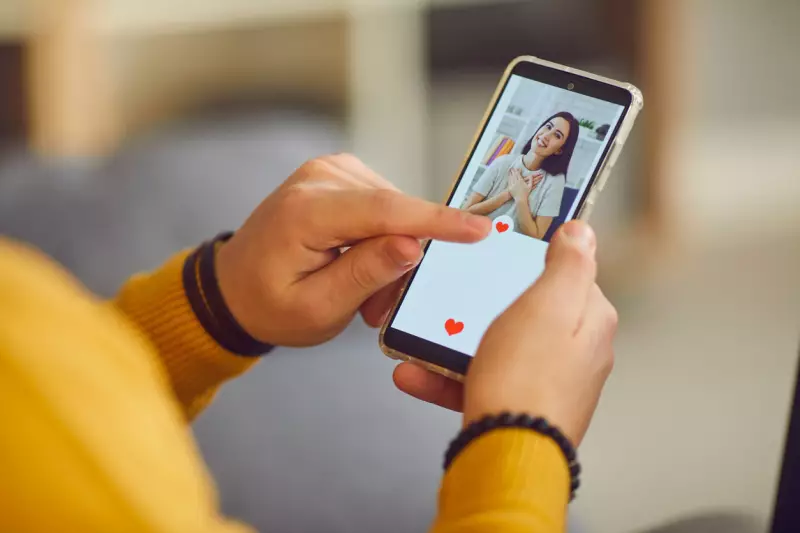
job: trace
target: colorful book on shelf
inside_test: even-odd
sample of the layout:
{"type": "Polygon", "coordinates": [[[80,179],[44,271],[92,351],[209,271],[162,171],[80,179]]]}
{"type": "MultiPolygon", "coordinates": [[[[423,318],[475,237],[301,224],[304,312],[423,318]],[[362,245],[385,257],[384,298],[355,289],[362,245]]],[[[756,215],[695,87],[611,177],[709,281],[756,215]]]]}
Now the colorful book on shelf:
{"type": "Polygon", "coordinates": [[[514,147],[515,145],[515,141],[509,138],[508,138],[503,147],[498,157],[509,154],[514,147]]]}
{"type": "Polygon", "coordinates": [[[496,159],[501,156],[506,155],[511,152],[515,144],[515,142],[510,138],[506,136],[500,136],[495,141],[487,152],[487,156],[484,160],[483,164],[488,166],[496,159]]]}
{"type": "Polygon", "coordinates": [[[497,136],[490,147],[487,151],[483,159],[482,164],[489,165],[490,163],[497,154],[502,144],[504,137],[502,136],[497,136]]]}

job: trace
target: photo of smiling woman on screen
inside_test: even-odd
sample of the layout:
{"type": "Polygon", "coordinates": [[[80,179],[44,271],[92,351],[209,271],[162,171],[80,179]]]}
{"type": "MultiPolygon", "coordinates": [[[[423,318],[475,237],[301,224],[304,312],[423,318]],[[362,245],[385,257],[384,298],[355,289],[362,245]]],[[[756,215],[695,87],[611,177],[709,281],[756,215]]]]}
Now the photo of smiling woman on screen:
{"type": "Polygon", "coordinates": [[[470,212],[495,218],[508,215],[513,221],[515,231],[537,239],[543,239],[555,218],[559,215],[565,186],[567,171],[579,136],[579,124],[573,115],[567,112],[559,112],[546,120],[527,143],[520,154],[506,155],[495,159],[473,187],[464,208],[470,212]]]}

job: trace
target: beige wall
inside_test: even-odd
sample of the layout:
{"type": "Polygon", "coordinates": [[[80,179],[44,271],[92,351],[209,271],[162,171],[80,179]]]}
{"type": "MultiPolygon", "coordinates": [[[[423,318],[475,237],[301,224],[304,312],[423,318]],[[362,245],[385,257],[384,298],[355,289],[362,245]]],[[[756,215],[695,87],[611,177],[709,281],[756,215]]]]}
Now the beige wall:
{"type": "Polygon", "coordinates": [[[800,34],[794,30],[800,22],[800,3],[790,0],[770,2],[768,10],[762,3],[751,0],[707,0],[703,2],[689,2],[691,8],[685,10],[683,41],[692,52],[682,62],[682,83],[687,96],[678,128],[670,136],[669,174],[674,182],[668,189],[675,212],[672,220],[682,237],[690,241],[705,242],[723,239],[735,241],[746,236],[757,237],[765,232],[774,233],[800,225],[800,151],[800,102],[795,89],[800,80],[800,70],[796,66],[796,52],[800,47],[800,34]]]}

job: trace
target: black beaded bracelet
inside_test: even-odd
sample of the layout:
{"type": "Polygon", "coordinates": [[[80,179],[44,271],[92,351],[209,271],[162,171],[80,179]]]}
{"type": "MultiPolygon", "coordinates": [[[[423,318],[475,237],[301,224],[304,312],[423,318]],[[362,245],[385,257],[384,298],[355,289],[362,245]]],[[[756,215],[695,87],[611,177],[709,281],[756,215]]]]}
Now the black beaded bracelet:
{"type": "Polygon", "coordinates": [[[580,485],[580,478],[581,468],[577,458],[577,454],[575,448],[569,440],[557,427],[550,425],[546,419],[539,417],[532,417],[528,415],[514,415],[510,413],[503,413],[499,415],[488,415],[472,423],[461,431],[457,437],[452,441],[445,456],[444,469],[447,470],[455,459],[470,443],[486,433],[501,428],[519,428],[532,430],[551,439],[559,446],[567,461],[571,478],[570,491],[570,501],[575,498],[575,494],[580,485]]]}
{"type": "Polygon", "coordinates": [[[274,348],[272,345],[261,342],[253,337],[238,323],[225,302],[219,286],[215,265],[217,244],[228,241],[233,233],[223,233],[211,241],[205,243],[196,249],[186,260],[183,271],[183,285],[192,310],[207,333],[224,349],[241,356],[259,356],[268,353],[274,348]]]}

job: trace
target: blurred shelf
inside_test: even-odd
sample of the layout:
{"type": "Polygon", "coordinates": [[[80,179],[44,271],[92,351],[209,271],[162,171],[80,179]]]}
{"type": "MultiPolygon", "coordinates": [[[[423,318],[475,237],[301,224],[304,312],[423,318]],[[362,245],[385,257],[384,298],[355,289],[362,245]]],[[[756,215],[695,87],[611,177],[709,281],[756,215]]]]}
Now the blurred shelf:
{"type": "Polygon", "coordinates": [[[594,137],[587,135],[585,136],[579,136],[579,141],[586,142],[590,144],[594,144],[599,145],[605,142],[603,141],[605,140],[600,140],[595,137],[594,137]]]}

